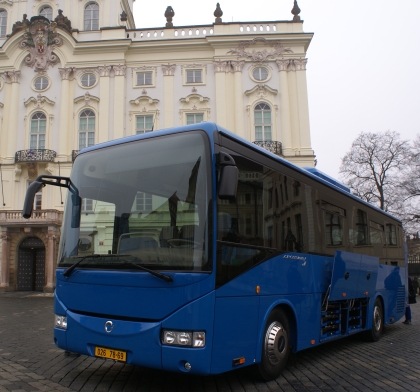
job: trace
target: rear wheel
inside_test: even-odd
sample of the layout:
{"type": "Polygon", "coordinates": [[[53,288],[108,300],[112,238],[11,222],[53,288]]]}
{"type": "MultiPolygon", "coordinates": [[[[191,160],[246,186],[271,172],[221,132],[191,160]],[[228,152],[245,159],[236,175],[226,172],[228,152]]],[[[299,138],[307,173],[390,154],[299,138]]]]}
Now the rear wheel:
{"type": "Polygon", "coordinates": [[[258,376],[266,381],[277,379],[286,365],[291,350],[290,343],[290,334],[288,318],[284,312],[279,309],[275,309],[270,315],[267,321],[265,331],[262,348],[262,354],[261,363],[258,364],[256,368],[258,376]]]}
{"type": "Polygon", "coordinates": [[[375,342],[379,340],[382,334],[383,330],[383,319],[384,321],[382,303],[380,299],[376,298],[373,309],[372,314],[372,324],[371,328],[363,333],[363,337],[368,341],[375,342]]]}

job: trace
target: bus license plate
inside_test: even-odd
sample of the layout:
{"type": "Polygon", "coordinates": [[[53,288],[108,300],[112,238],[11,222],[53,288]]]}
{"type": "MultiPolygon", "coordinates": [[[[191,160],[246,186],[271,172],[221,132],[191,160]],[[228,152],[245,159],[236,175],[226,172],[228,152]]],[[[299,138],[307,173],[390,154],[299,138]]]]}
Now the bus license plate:
{"type": "Polygon", "coordinates": [[[111,349],[100,347],[95,347],[95,356],[110,359],[116,360],[117,361],[126,362],[126,352],[124,351],[111,349]]]}

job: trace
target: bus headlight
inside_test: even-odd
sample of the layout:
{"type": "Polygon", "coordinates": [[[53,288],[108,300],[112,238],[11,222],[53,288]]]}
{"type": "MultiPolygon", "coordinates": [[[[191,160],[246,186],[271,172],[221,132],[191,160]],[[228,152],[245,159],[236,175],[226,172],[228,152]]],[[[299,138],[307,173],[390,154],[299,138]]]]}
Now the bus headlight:
{"type": "Polygon", "coordinates": [[[205,331],[196,331],[192,332],[168,330],[162,330],[162,344],[165,345],[179,346],[190,347],[205,347],[205,331]]]}
{"type": "Polygon", "coordinates": [[[59,315],[55,315],[55,327],[63,329],[66,329],[67,327],[67,317],[65,316],[59,315]]]}

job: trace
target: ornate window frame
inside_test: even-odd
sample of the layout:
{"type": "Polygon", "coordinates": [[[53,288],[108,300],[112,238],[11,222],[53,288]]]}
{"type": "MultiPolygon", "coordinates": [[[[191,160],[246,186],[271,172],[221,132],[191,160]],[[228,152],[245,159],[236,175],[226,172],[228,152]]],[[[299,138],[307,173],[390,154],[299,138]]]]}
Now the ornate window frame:
{"type": "Polygon", "coordinates": [[[157,67],[155,66],[141,66],[143,67],[138,67],[132,68],[132,87],[136,89],[143,88],[141,89],[154,88],[156,87],[156,85],[157,67]],[[138,85],[137,82],[137,74],[142,72],[146,73],[150,73],[152,77],[152,82],[151,84],[143,85],[138,85]]]}
{"type": "Polygon", "coordinates": [[[202,96],[198,94],[191,94],[186,97],[180,99],[181,104],[181,108],[179,110],[180,125],[187,125],[187,114],[192,114],[203,113],[203,121],[209,121],[210,119],[211,110],[208,104],[209,98],[202,96]]]}
{"type": "Polygon", "coordinates": [[[269,66],[265,64],[255,64],[248,68],[248,70],[250,79],[257,83],[264,83],[268,81],[272,78],[272,68],[269,66]],[[263,80],[259,80],[255,78],[253,74],[255,69],[257,69],[258,68],[262,68],[266,69],[268,74],[267,78],[263,80]]]}
{"type": "Polygon", "coordinates": [[[157,107],[159,100],[143,95],[145,96],[140,96],[136,99],[129,102],[133,109],[129,111],[130,131],[130,135],[136,135],[136,116],[153,115],[153,131],[157,130],[159,126],[159,120],[160,112],[157,107]]]}
{"type": "Polygon", "coordinates": [[[82,31],[95,32],[100,31],[101,25],[102,8],[99,3],[101,3],[98,1],[92,0],[88,0],[83,2],[81,9],[81,19],[80,17],[81,22],[81,26],[80,30],[82,31]],[[97,30],[91,29],[85,29],[85,11],[87,7],[92,4],[96,4],[98,7],[98,28],[97,30]]]}
{"type": "Polygon", "coordinates": [[[45,74],[41,74],[43,75],[37,75],[32,79],[31,83],[31,87],[35,92],[39,93],[47,91],[51,86],[52,84],[51,78],[45,74]],[[44,78],[48,80],[48,84],[46,88],[42,89],[36,89],[35,85],[35,81],[40,78],[44,78]]]}
{"type": "Polygon", "coordinates": [[[51,8],[52,12],[52,16],[51,18],[52,22],[54,19],[54,15],[57,14],[57,11],[54,3],[44,2],[43,3],[39,5],[35,5],[37,9],[36,15],[40,15],[41,11],[45,8],[47,7],[51,8]]]}
{"type": "Polygon", "coordinates": [[[181,68],[182,82],[184,86],[199,86],[206,85],[207,81],[207,65],[205,64],[183,64],[185,65],[181,65],[181,68]],[[200,70],[201,72],[202,81],[200,82],[187,82],[187,71],[191,71],[193,70],[200,70]]]}
{"type": "Polygon", "coordinates": [[[32,97],[23,103],[26,108],[26,113],[24,117],[25,140],[24,145],[24,149],[30,150],[31,119],[33,115],[37,112],[43,112],[46,116],[45,145],[45,149],[51,149],[52,143],[52,126],[54,118],[53,109],[55,102],[38,93],[37,98],[32,97]]]}
{"type": "Polygon", "coordinates": [[[95,87],[99,82],[99,73],[97,69],[82,69],[76,71],[76,76],[77,82],[80,87],[84,89],[91,89],[95,87]],[[84,86],[82,83],[82,77],[87,74],[94,74],[96,79],[94,84],[90,86],[84,86]]]}

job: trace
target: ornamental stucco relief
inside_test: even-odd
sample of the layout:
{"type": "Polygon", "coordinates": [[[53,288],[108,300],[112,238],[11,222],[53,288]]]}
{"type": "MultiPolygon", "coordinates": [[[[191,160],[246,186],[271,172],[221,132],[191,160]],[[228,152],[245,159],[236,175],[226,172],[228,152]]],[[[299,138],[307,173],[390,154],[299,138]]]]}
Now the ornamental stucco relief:
{"type": "Polygon", "coordinates": [[[59,62],[59,58],[53,53],[54,49],[62,45],[62,40],[55,31],[56,23],[54,22],[50,24],[46,18],[40,17],[33,17],[25,28],[25,32],[23,35],[23,39],[18,46],[23,49],[27,49],[29,53],[25,60],[25,64],[30,67],[40,74],[46,73],[49,66],[53,66],[59,62]]]}
{"type": "Polygon", "coordinates": [[[251,60],[257,64],[264,64],[269,60],[278,57],[282,57],[286,53],[294,53],[290,48],[286,48],[282,45],[280,41],[271,42],[262,37],[257,37],[252,40],[248,41],[240,41],[238,47],[227,52],[227,54],[233,54],[238,56],[239,58],[244,57],[251,60]],[[273,47],[273,51],[268,51],[264,49],[260,51],[252,50],[250,53],[246,50],[249,46],[257,44],[258,42],[262,42],[268,46],[273,47]]]}

